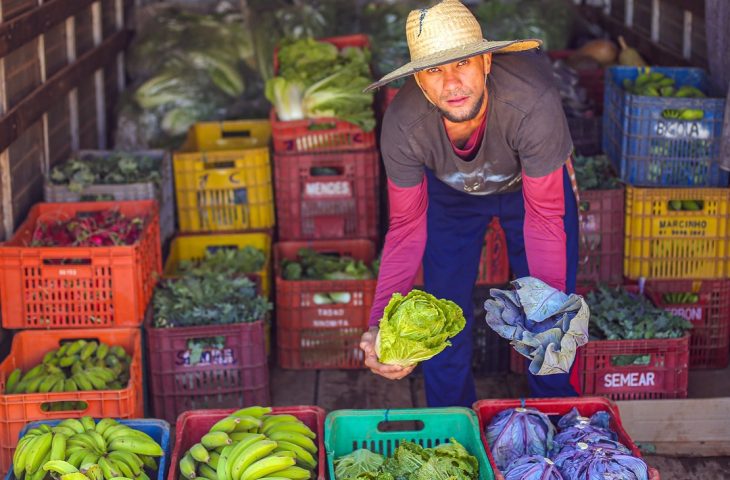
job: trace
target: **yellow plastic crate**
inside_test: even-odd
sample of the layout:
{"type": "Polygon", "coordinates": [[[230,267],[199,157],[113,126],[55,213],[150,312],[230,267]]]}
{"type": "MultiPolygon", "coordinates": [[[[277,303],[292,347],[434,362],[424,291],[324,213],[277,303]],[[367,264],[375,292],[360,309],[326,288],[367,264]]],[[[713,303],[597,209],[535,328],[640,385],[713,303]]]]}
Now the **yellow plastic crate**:
{"type": "Polygon", "coordinates": [[[164,276],[173,277],[179,274],[179,263],[184,260],[197,260],[202,259],[207,251],[223,248],[233,248],[240,249],[247,246],[251,246],[264,252],[266,259],[263,269],[255,273],[260,276],[262,292],[266,297],[270,297],[271,275],[271,236],[266,233],[241,233],[237,234],[186,235],[176,236],[172,241],[169,254],[164,269],[164,276]]]}
{"type": "Polygon", "coordinates": [[[713,279],[726,278],[730,273],[730,258],[728,250],[728,205],[730,198],[730,190],[718,188],[644,188],[626,187],[626,224],[624,275],[632,280],[642,277],[653,279],[713,279]],[[670,209],[670,201],[691,201],[701,202],[701,209],[696,211],[676,210],[670,209]]]}
{"type": "Polygon", "coordinates": [[[173,154],[173,160],[179,224],[181,232],[228,231],[272,228],[275,223],[269,148],[271,129],[268,120],[243,120],[239,121],[211,122],[198,123],[191,127],[186,140],[181,149],[173,154]]]}

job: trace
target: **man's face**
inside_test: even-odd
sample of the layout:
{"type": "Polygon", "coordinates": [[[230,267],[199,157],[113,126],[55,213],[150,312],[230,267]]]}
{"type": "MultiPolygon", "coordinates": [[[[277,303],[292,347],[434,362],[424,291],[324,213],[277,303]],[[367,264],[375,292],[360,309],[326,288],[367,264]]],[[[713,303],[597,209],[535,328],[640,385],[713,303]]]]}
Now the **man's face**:
{"type": "Polygon", "coordinates": [[[443,116],[450,121],[457,123],[472,120],[477,116],[484,100],[485,90],[485,75],[489,73],[491,66],[491,53],[472,57],[453,63],[430,68],[415,74],[421,88],[427,96],[440,110],[443,116]]]}

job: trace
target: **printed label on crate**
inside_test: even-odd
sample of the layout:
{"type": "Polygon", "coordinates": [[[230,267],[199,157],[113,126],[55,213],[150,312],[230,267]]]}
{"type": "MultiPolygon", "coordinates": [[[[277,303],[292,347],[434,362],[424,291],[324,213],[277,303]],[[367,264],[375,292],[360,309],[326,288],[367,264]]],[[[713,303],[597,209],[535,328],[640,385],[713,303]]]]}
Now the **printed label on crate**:
{"type": "Polygon", "coordinates": [[[312,198],[316,199],[321,198],[331,198],[352,197],[352,191],[350,182],[346,181],[331,181],[319,182],[306,182],[303,194],[304,198],[312,198]]]}
{"type": "Polygon", "coordinates": [[[597,393],[614,393],[618,390],[624,391],[633,389],[642,390],[652,390],[662,386],[663,382],[663,373],[651,371],[631,371],[627,372],[609,372],[602,375],[601,380],[597,389],[597,393]]]}
{"type": "Polygon", "coordinates": [[[190,350],[178,351],[176,363],[179,366],[194,367],[213,366],[211,365],[222,366],[227,366],[236,364],[235,352],[230,348],[226,348],[220,349],[212,348],[200,351],[190,350]]]}
{"type": "Polygon", "coordinates": [[[703,140],[712,138],[712,131],[700,122],[670,120],[660,120],[656,122],[655,131],[656,135],[661,137],[671,139],[686,138],[703,140]]]}
{"type": "Polygon", "coordinates": [[[704,318],[705,310],[703,305],[672,305],[670,306],[664,306],[663,309],[673,314],[681,317],[694,324],[699,324],[704,323],[704,318]]]}
{"type": "Polygon", "coordinates": [[[668,216],[664,216],[652,219],[654,236],[665,237],[690,236],[699,237],[716,236],[718,229],[718,218],[712,218],[680,217],[668,216]]]}

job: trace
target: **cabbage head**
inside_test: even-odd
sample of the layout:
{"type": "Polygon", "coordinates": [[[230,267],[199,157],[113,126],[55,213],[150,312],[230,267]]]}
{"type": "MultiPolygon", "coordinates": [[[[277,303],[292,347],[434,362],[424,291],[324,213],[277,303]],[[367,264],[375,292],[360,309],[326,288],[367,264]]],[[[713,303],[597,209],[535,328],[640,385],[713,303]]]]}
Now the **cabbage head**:
{"type": "Polygon", "coordinates": [[[387,364],[407,366],[430,359],[452,344],[447,340],[455,336],[465,327],[466,323],[462,310],[457,304],[449,300],[436,298],[428,293],[414,289],[405,296],[395,293],[386,307],[379,326],[379,331],[376,340],[376,349],[380,362],[387,364]]]}
{"type": "Polygon", "coordinates": [[[581,416],[576,407],[573,407],[570,412],[563,416],[558,422],[558,428],[562,430],[574,426],[581,424],[587,424],[607,430],[610,430],[610,414],[606,411],[602,410],[597,412],[589,418],[587,417],[581,416]]]}
{"type": "Polygon", "coordinates": [[[516,459],[524,456],[537,455],[543,457],[547,456],[551,449],[556,428],[545,414],[533,408],[517,408],[515,409],[508,409],[498,413],[486,428],[486,438],[496,464],[500,470],[504,470],[516,459]]]}
{"type": "Polygon", "coordinates": [[[628,449],[617,441],[617,436],[614,432],[589,425],[577,425],[563,430],[554,437],[553,442],[552,456],[556,455],[564,448],[569,447],[573,447],[581,442],[591,445],[603,446],[625,451],[627,453],[631,453],[628,449]]]}
{"type": "Polygon", "coordinates": [[[517,459],[510,464],[504,474],[504,480],[563,480],[564,478],[559,471],[556,465],[549,459],[539,456],[526,456],[517,459]]]}
{"type": "Polygon", "coordinates": [[[623,451],[588,445],[584,443],[579,443],[574,447],[566,447],[553,459],[564,478],[588,480],[648,480],[648,469],[643,460],[623,451]]]}
{"type": "Polygon", "coordinates": [[[372,479],[376,479],[378,471],[385,461],[383,456],[365,449],[359,449],[334,461],[335,473],[336,480],[372,479]],[[369,478],[368,474],[375,475],[369,478]]]}

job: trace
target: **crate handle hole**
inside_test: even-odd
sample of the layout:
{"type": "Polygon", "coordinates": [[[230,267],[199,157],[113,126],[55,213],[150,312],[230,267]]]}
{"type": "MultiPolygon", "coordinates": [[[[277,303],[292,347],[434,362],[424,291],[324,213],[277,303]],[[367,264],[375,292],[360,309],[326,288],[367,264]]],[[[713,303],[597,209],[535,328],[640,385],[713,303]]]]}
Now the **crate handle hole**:
{"type": "Polygon", "coordinates": [[[45,402],[40,405],[40,409],[44,412],[78,411],[80,412],[88,410],[88,403],[83,401],[57,401],[55,402],[45,402]]]}
{"type": "Polygon", "coordinates": [[[209,170],[218,169],[225,169],[234,168],[235,164],[235,162],[231,160],[229,161],[207,162],[205,164],[205,169],[209,170]]]}
{"type": "Polygon", "coordinates": [[[221,133],[222,138],[251,138],[251,130],[223,130],[221,133]]]}
{"type": "Polygon", "coordinates": [[[705,206],[705,202],[701,199],[691,200],[684,200],[674,199],[668,201],[668,211],[703,211],[705,206]]]}
{"type": "Polygon", "coordinates": [[[651,354],[645,355],[615,355],[611,357],[611,365],[616,367],[629,366],[647,366],[651,364],[651,354]]]}
{"type": "Polygon", "coordinates": [[[321,131],[332,130],[336,129],[337,125],[336,123],[332,122],[325,122],[323,123],[314,123],[309,125],[308,128],[309,131],[321,131]]]}
{"type": "Polygon", "coordinates": [[[309,175],[312,177],[335,176],[342,176],[344,173],[344,167],[326,166],[317,166],[309,168],[309,175]]]}
{"type": "Polygon", "coordinates": [[[318,293],[314,293],[312,297],[313,301],[315,305],[342,305],[349,304],[352,300],[352,295],[348,292],[322,292],[318,293]]]}
{"type": "Polygon", "coordinates": [[[379,432],[411,432],[422,431],[425,427],[424,422],[420,420],[405,420],[401,421],[382,421],[378,423],[377,428],[379,432]]]}
{"type": "MultiPolygon", "coordinates": [[[[91,258],[43,258],[43,265],[91,265],[92,263],[91,258]]],[[[68,276],[71,277],[71,275],[68,276]]]]}

